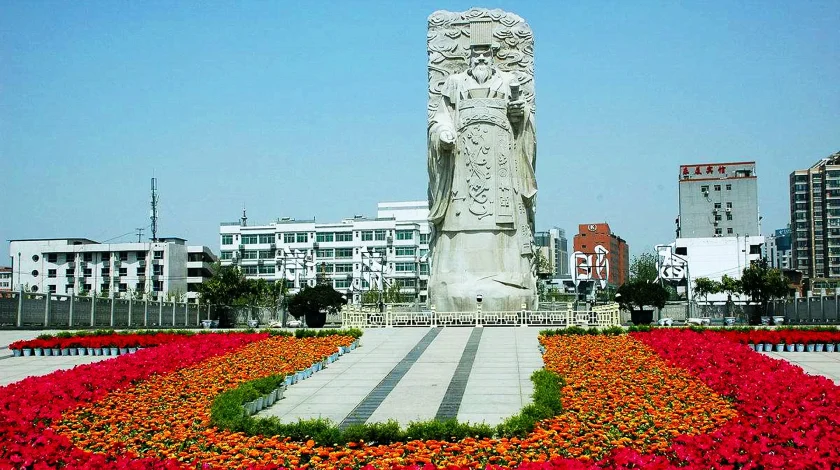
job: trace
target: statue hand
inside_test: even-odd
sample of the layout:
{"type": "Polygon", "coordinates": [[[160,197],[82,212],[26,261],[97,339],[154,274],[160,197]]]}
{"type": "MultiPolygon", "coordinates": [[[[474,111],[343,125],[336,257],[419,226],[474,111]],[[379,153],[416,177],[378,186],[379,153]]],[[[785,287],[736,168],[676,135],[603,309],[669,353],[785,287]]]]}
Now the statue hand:
{"type": "Polygon", "coordinates": [[[525,106],[525,99],[518,99],[520,100],[509,101],[507,110],[508,114],[511,118],[520,118],[524,116],[525,106]]]}
{"type": "Polygon", "coordinates": [[[441,147],[444,149],[451,149],[454,145],[455,140],[455,136],[453,132],[449,130],[442,130],[439,137],[440,139],[441,147]]]}

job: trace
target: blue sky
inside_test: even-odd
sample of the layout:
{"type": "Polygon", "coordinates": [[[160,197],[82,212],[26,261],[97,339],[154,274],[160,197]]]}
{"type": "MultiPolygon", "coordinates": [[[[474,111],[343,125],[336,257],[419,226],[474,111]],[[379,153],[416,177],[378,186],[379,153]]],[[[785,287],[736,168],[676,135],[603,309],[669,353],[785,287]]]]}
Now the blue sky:
{"type": "MultiPolygon", "coordinates": [[[[374,215],[377,201],[416,200],[426,197],[426,18],[434,9],[467,10],[473,2],[47,2],[0,2],[0,197],[0,240],[81,236],[103,241],[132,241],[135,227],[149,227],[149,177],[157,176],[160,195],[160,235],[177,236],[218,249],[218,224],[238,219],[244,203],[251,223],[264,223],[285,216],[330,222],[357,214],[374,215]]],[[[763,2],[513,2],[484,4],[512,11],[526,19],[534,30],[538,150],[538,230],[558,226],[574,234],[579,223],[607,221],[636,254],[673,239],[680,163],[756,160],[763,233],[788,224],[788,174],[840,149],[840,5],[837,1],[763,2]]],[[[0,243],[0,265],[10,265],[7,242],[0,243]]]]}

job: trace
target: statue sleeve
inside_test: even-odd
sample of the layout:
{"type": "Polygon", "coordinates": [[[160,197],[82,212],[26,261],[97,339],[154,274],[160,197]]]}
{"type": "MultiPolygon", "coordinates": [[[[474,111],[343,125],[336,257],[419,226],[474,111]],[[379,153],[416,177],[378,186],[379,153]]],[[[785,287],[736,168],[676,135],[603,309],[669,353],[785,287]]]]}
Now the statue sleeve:
{"type": "Polygon", "coordinates": [[[451,76],[445,83],[442,89],[442,94],[438,97],[434,112],[429,120],[428,139],[429,202],[429,219],[434,225],[438,225],[443,219],[447,210],[454,169],[451,151],[442,149],[440,143],[440,136],[443,131],[447,130],[455,134],[454,118],[451,106],[453,94],[455,87],[451,76]]]}

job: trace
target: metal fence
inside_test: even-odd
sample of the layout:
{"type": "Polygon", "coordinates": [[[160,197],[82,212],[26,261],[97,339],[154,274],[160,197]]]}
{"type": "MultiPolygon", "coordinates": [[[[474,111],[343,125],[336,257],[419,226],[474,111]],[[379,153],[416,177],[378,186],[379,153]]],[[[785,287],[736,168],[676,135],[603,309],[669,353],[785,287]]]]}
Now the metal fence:
{"type": "Polygon", "coordinates": [[[149,328],[162,327],[195,328],[201,326],[201,320],[209,319],[214,315],[213,306],[193,303],[94,297],[96,298],[65,295],[11,292],[0,295],[0,328],[97,328],[101,327],[114,328],[149,328]]]}
{"type": "Polygon", "coordinates": [[[770,302],[768,306],[768,316],[778,316],[785,317],[785,324],[835,324],[840,323],[840,297],[836,296],[822,296],[818,297],[806,297],[802,298],[778,300],[770,302]]]}

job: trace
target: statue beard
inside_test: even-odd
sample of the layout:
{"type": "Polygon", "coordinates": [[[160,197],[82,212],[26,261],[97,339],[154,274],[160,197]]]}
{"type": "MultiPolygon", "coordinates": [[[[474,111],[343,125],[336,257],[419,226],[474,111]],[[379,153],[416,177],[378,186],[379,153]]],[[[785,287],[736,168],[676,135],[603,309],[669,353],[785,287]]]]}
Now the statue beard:
{"type": "Polygon", "coordinates": [[[473,67],[471,71],[472,76],[479,84],[483,84],[491,77],[493,73],[493,69],[490,65],[482,64],[478,64],[473,67]]]}

